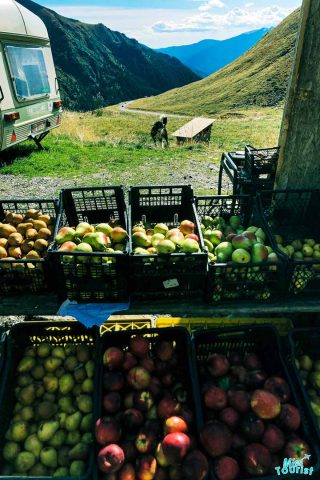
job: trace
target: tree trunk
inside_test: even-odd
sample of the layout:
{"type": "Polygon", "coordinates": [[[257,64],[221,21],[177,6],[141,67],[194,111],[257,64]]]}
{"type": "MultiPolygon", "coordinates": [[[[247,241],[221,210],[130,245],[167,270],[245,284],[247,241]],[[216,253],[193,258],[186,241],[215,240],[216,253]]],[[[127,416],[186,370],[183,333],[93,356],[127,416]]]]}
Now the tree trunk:
{"type": "Polygon", "coordinates": [[[280,140],[281,149],[276,178],[276,189],[310,188],[320,188],[320,33],[320,0],[304,0],[302,8],[301,22],[295,60],[281,129],[280,140]]]}

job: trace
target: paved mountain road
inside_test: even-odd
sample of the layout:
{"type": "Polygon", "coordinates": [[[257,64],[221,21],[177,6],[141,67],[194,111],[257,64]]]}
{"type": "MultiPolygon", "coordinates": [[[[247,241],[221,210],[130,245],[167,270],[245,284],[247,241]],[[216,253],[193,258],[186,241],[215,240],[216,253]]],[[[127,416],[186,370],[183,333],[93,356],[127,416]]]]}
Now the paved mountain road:
{"type": "Polygon", "coordinates": [[[161,115],[165,116],[169,118],[187,118],[187,115],[169,114],[160,112],[148,111],[133,109],[128,108],[128,105],[133,102],[131,101],[127,101],[119,104],[119,110],[122,112],[128,113],[139,114],[157,116],[161,116],[161,115]]]}

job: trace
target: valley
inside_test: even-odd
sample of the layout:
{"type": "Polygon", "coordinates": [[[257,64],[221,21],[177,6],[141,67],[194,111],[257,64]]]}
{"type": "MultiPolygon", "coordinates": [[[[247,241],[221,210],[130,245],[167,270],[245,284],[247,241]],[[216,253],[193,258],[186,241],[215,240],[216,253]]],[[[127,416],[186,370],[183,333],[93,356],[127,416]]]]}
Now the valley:
{"type": "MultiPolygon", "coordinates": [[[[32,142],[19,145],[4,153],[0,170],[0,194],[1,198],[10,197],[14,191],[17,198],[33,196],[52,197],[62,188],[85,185],[104,185],[167,184],[192,183],[197,194],[216,193],[219,163],[223,150],[233,150],[242,149],[245,143],[265,147],[277,144],[282,113],[282,108],[253,109],[222,113],[216,117],[210,145],[196,144],[177,147],[173,138],[170,139],[170,149],[154,148],[149,133],[153,122],[159,118],[158,114],[154,115],[135,114],[120,111],[118,106],[85,113],[65,112],[61,128],[54,131],[43,141],[44,151],[38,151],[32,142]]],[[[169,135],[188,121],[189,117],[169,117],[168,128],[169,135]]]]}

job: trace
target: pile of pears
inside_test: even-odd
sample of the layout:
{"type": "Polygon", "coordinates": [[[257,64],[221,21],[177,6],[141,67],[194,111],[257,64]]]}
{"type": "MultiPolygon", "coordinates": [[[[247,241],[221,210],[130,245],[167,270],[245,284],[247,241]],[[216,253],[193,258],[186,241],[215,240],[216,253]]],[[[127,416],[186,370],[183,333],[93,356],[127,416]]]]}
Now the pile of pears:
{"type": "Polygon", "coordinates": [[[39,345],[30,345],[24,351],[15,373],[15,402],[12,417],[5,435],[5,443],[1,452],[3,459],[0,474],[8,476],[65,476],[78,477],[87,471],[89,453],[92,448],[94,371],[93,348],[84,344],[77,345],[69,344],[56,346],[41,342],[39,345]]]}
{"type": "MultiPolygon", "coordinates": [[[[42,258],[48,249],[50,239],[52,235],[53,225],[53,219],[47,214],[35,209],[29,209],[23,214],[7,211],[3,223],[0,224],[0,268],[10,268],[7,263],[1,261],[8,260],[17,260],[21,259],[32,260],[36,260],[42,258]]],[[[12,266],[18,268],[24,268],[23,263],[12,263],[12,266]]],[[[35,268],[34,264],[31,262],[26,264],[28,268],[35,268]]]]}
{"type": "Polygon", "coordinates": [[[290,243],[285,241],[283,237],[279,235],[275,235],[275,239],[278,249],[288,257],[296,262],[296,266],[294,270],[290,287],[290,291],[297,294],[304,290],[308,284],[320,271],[320,243],[317,243],[315,239],[311,238],[299,239],[295,239],[290,243]],[[308,264],[299,264],[300,261],[304,262],[308,262],[308,264]]]}
{"type": "MultiPolygon", "coordinates": [[[[128,232],[114,222],[105,223],[101,223],[97,225],[92,225],[86,222],[80,222],[75,228],[66,226],[61,228],[56,235],[55,240],[59,246],[59,251],[85,253],[90,253],[94,252],[123,254],[125,250],[125,246],[128,238],[128,232]]],[[[77,256],[77,262],[82,263],[95,262],[95,257],[83,256],[77,256]]],[[[72,261],[72,256],[65,256],[63,258],[65,263],[72,261]]],[[[106,256],[106,262],[110,261],[106,256]]]]}
{"type": "Polygon", "coordinates": [[[249,263],[276,262],[279,260],[277,255],[270,246],[266,245],[267,237],[263,229],[255,226],[250,226],[246,228],[241,224],[241,218],[238,216],[231,216],[228,221],[221,217],[204,216],[201,220],[201,229],[203,234],[205,247],[208,252],[209,261],[213,263],[225,263],[232,262],[240,265],[244,265],[249,263]]]}
{"type": "Polygon", "coordinates": [[[195,226],[193,222],[189,220],[184,220],[174,228],[170,228],[166,223],[159,223],[152,225],[147,225],[140,223],[133,226],[132,233],[133,253],[137,255],[169,255],[175,253],[185,253],[192,254],[201,252],[198,235],[195,232],[195,226]]]}
{"type": "Polygon", "coordinates": [[[320,357],[313,358],[305,354],[300,356],[295,359],[296,365],[300,372],[302,382],[306,389],[310,400],[310,406],[316,418],[319,429],[320,427],[320,357]]]}

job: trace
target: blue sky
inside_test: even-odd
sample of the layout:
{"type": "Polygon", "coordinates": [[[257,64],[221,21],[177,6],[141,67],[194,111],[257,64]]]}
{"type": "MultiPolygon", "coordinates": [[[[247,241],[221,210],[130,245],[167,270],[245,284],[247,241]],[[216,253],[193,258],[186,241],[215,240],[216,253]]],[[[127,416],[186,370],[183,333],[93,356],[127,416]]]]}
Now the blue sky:
{"type": "Polygon", "coordinates": [[[120,31],[132,38],[154,48],[192,43],[208,38],[223,39],[248,31],[264,27],[276,26],[286,16],[302,4],[302,0],[159,0],[38,0],[39,3],[55,10],[60,14],[89,23],[103,23],[111,29],[120,31]]]}

